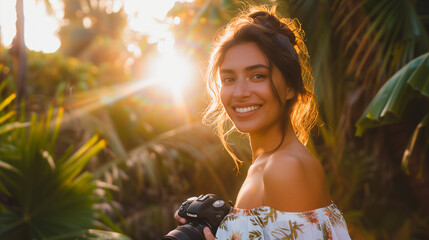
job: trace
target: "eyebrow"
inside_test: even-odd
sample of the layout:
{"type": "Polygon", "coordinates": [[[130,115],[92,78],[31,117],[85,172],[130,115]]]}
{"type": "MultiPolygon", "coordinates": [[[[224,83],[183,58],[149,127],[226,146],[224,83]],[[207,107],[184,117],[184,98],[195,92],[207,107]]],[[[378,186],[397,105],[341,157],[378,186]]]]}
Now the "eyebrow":
{"type": "MultiPolygon", "coordinates": [[[[247,72],[255,69],[262,68],[269,69],[269,67],[263,64],[254,64],[256,65],[252,65],[247,67],[246,66],[244,70],[247,72]]],[[[230,69],[222,69],[221,68],[220,73],[233,73],[234,71],[230,69]]]]}

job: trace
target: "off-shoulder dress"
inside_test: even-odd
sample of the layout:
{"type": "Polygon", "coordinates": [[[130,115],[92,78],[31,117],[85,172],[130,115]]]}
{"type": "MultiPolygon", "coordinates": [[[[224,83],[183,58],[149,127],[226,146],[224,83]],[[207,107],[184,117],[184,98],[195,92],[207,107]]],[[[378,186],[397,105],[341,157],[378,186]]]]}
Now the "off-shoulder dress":
{"type": "Polygon", "coordinates": [[[305,240],[319,239],[346,240],[350,238],[344,217],[334,203],[326,207],[320,208],[314,210],[302,212],[286,212],[277,210],[267,206],[264,206],[252,209],[246,209],[232,208],[230,213],[224,219],[217,230],[216,239],[221,240],[255,240],[298,239],[307,239],[305,240]]]}

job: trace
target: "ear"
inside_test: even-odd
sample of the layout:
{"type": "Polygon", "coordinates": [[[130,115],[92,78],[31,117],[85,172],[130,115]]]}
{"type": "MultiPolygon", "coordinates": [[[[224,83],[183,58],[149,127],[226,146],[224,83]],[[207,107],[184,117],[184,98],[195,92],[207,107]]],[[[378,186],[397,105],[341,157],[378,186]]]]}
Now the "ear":
{"type": "Polygon", "coordinates": [[[295,92],[292,88],[288,87],[287,86],[286,94],[286,98],[285,100],[287,101],[295,97],[295,92]]]}

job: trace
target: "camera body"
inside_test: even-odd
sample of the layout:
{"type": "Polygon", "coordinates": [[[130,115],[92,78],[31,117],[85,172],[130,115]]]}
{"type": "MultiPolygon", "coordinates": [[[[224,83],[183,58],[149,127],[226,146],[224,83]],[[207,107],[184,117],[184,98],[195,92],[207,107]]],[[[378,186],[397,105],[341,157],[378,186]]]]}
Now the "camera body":
{"type": "Polygon", "coordinates": [[[213,234],[215,234],[218,226],[219,226],[223,219],[229,212],[230,208],[224,201],[219,199],[215,194],[207,194],[205,195],[201,195],[198,197],[192,197],[183,202],[179,209],[178,214],[181,217],[187,219],[187,223],[196,222],[205,224],[209,227],[213,234]]]}
{"type": "Polygon", "coordinates": [[[179,216],[187,220],[187,224],[178,227],[167,234],[163,239],[188,240],[205,240],[203,230],[207,226],[215,236],[218,227],[224,218],[230,211],[230,206],[214,194],[208,194],[197,197],[192,197],[183,202],[179,208],[178,213],[179,216]]]}

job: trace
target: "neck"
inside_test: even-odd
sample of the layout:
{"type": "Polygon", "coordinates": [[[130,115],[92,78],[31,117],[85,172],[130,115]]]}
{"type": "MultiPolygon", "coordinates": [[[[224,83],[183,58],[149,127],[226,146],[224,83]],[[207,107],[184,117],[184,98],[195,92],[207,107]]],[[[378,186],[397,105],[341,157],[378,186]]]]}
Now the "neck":
{"type": "Polygon", "coordinates": [[[282,138],[281,130],[277,129],[273,129],[270,131],[266,131],[261,134],[255,133],[250,133],[250,142],[252,154],[252,158],[253,162],[262,154],[271,152],[272,151],[279,147],[279,149],[283,148],[293,141],[295,138],[297,141],[297,137],[295,134],[291,123],[288,123],[285,128],[283,143],[282,138]]]}

